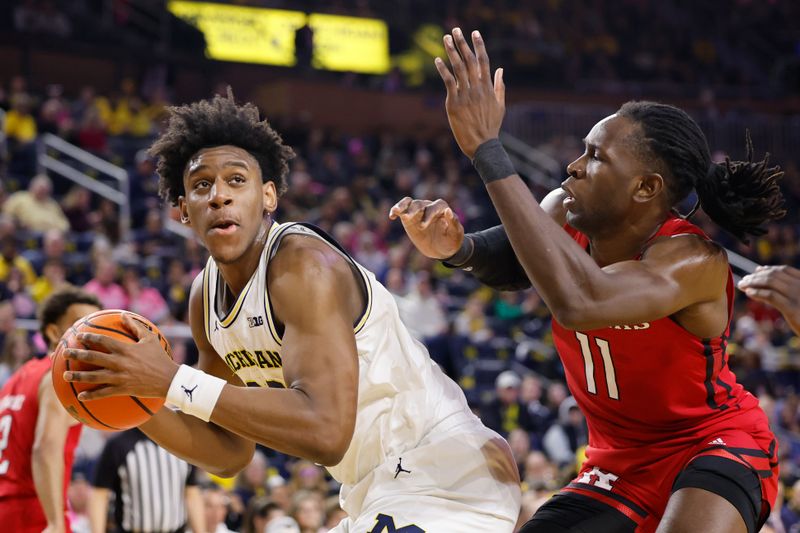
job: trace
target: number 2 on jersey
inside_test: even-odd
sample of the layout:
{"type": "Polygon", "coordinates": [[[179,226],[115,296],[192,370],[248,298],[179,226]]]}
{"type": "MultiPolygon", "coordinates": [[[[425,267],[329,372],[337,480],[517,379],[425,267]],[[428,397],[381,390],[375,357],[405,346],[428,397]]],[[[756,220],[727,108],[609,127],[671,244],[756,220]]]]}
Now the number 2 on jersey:
{"type": "MultiPolygon", "coordinates": [[[[619,400],[619,393],[617,385],[615,372],[608,341],[595,337],[594,339],[602,358],[606,379],[608,395],[611,399],[619,400]]],[[[586,334],[579,332],[574,332],[580,344],[584,362],[586,377],[588,391],[592,394],[597,394],[594,371],[594,361],[589,338],[586,334]]]]}
{"type": "Polygon", "coordinates": [[[7,473],[9,466],[9,459],[3,460],[2,457],[3,452],[8,445],[12,419],[12,415],[8,414],[0,417],[0,475],[3,475],[7,473]]]}

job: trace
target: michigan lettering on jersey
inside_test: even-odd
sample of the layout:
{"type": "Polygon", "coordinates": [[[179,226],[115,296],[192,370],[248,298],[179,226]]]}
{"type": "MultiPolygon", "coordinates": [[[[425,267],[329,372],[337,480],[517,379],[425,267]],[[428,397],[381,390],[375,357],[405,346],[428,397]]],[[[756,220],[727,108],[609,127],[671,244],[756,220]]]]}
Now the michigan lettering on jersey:
{"type": "Polygon", "coordinates": [[[425,533],[425,531],[416,525],[409,525],[402,527],[397,527],[392,516],[384,515],[386,514],[379,513],[376,518],[376,524],[368,533],[425,533]]]}
{"type": "Polygon", "coordinates": [[[225,355],[224,359],[228,367],[234,372],[244,368],[256,367],[261,368],[282,368],[282,360],[278,352],[266,350],[256,350],[253,352],[246,350],[235,350],[225,355]]]}

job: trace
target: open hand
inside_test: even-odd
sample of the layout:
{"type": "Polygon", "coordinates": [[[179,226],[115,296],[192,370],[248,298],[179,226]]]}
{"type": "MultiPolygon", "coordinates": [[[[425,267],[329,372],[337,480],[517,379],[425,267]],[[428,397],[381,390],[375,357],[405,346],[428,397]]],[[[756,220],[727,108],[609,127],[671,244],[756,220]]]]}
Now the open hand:
{"type": "Polygon", "coordinates": [[[123,317],[123,324],[136,339],[136,343],[124,342],[101,334],[81,333],[76,337],[87,349],[65,349],[65,357],[71,360],[80,361],[101,367],[100,369],[88,371],[65,371],[64,376],[65,381],[89,383],[100,385],[96,390],[84,391],[77,396],[80,401],[88,401],[114,396],[128,395],[142,397],[165,398],[178,366],[165,351],[156,335],[126,313],[123,317]]]}
{"type": "Polygon", "coordinates": [[[789,266],[759,266],[753,273],[746,276],[738,283],[738,288],[744,291],[748,297],[771,305],[780,311],[791,328],[800,336],[800,270],[789,266]]]}
{"type": "Polygon", "coordinates": [[[409,238],[418,250],[425,256],[435,259],[445,259],[450,257],[458,251],[464,238],[464,228],[447,203],[440,199],[434,201],[414,199],[406,196],[391,208],[389,217],[391,220],[400,219],[409,238]]]}
{"type": "Polygon", "coordinates": [[[453,69],[452,73],[440,57],[435,58],[435,65],[447,88],[446,109],[450,126],[457,143],[466,156],[473,160],[476,149],[484,142],[498,137],[505,111],[505,88],[502,68],[496,70],[493,84],[490,72],[489,60],[482,37],[478,31],[472,32],[472,40],[475,52],[471,50],[460,28],[455,28],[451,35],[445,35],[444,40],[445,49],[453,69]]]}

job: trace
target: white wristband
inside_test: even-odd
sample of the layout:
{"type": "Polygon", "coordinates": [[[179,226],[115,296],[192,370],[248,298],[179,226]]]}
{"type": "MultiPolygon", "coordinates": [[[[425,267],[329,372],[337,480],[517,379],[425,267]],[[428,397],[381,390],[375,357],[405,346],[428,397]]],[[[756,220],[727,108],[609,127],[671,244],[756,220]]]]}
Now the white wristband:
{"type": "Polygon", "coordinates": [[[176,406],[183,412],[199,418],[208,422],[226,381],[217,377],[183,364],[179,368],[172,381],[167,394],[166,400],[176,406]]]}

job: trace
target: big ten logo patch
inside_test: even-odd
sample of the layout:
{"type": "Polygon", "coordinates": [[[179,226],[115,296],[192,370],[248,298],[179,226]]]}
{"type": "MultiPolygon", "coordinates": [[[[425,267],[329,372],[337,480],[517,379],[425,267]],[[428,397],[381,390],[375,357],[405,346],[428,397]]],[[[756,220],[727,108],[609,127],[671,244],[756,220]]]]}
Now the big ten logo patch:
{"type": "Polygon", "coordinates": [[[577,482],[597,487],[606,490],[611,491],[613,487],[613,483],[619,479],[619,477],[613,473],[601,471],[598,467],[594,467],[589,471],[584,472],[577,482]]]}
{"type": "Polygon", "coordinates": [[[253,327],[261,326],[264,324],[264,320],[262,316],[257,316],[253,317],[247,317],[247,320],[250,328],[255,328],[253,327]]]}

